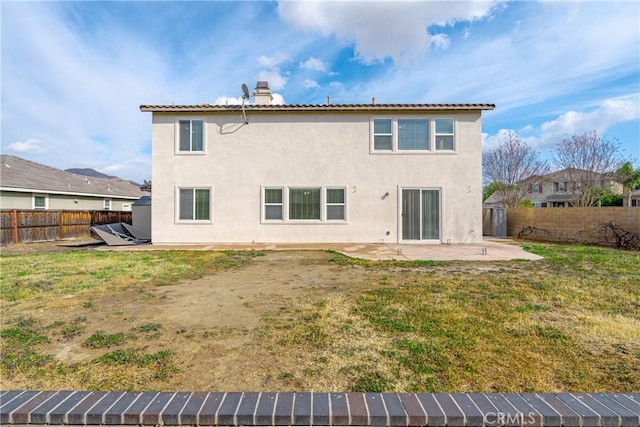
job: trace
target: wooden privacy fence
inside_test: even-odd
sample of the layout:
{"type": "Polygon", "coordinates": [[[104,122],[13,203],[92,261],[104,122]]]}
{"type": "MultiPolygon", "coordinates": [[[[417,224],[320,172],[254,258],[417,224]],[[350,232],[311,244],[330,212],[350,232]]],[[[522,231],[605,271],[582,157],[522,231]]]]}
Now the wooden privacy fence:
{"type": "Polygon", "coordinates": [[[2,210],[0,214],[0,245],[4,246],[15,243],[35,242],[77,238],[90,236],[90,227],[100,225],[119,222],[132,223],[132,213],[117,211],[87,211],[53,210],[38,211],[32,210],[2,210]]]}

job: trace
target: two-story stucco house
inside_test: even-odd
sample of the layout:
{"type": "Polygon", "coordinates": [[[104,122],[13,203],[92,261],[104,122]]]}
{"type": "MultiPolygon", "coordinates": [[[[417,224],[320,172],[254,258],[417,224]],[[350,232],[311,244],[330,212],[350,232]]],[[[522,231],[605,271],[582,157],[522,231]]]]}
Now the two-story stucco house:
{"type": "Polygon", "coordinates": [[[152,112],[152,240],[154,244],[204,243],[474,243],[482,242],[481,199],[481,112],[495,108],[493,104],[429,104],[303,105],[272,105],[268,84],[260,81],[254,93],[255,103],[243,107],[238,105],[141,105],[141,112],[152,112]]]}

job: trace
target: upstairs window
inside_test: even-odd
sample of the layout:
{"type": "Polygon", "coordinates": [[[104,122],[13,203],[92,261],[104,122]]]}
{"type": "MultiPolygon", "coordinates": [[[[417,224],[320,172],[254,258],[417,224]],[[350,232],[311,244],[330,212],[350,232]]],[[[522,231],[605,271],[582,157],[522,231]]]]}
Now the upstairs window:
{"type": "Polygon", "coordinates": [[[454,123],[453,119],[435,119],[435,150],[443,150],[454,151],[454,123]]]}
{"type": "Polygon", "coordinates": [[[456,150],[455,137],[455,124],[453,118],[405,117],[386,117],[372,118],[371,125],[371,151],[379,153],[405,153],[452,152],[456,150]]]}
{"type": "Polygon", "coordinates": [[[373,124],[373,140],[374,150],[391,151],[392,149],[392,119],[374,119],[373,124]]]}
{"type": "Polygon", "coordinates": [[[179,120],[178,151],[181,152],[204,152],[204,138],[203,131],[204,127],[203,120],[179,120]]]}
{"type": "Polygon", "coordinates": [[[555,188],[555,192],[566,192],[567,190],[567,182],[555,182],[554,184],[555,188]]]}
{"type": "Polygon", "coordinates": [[[429,133],[429,121],[425,119],[397,119],[398,129],[398,150],[430,150],[429,133]]]}

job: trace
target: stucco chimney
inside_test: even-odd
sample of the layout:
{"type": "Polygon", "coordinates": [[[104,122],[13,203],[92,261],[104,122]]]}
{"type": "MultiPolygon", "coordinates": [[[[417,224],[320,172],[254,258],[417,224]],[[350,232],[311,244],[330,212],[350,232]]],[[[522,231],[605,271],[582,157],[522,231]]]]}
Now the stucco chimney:
{"type": "Polygon", "coordinates": [[[256,105],[269,105],[273,98],[267,81],[258,81],[253,93],[256,105]]]}

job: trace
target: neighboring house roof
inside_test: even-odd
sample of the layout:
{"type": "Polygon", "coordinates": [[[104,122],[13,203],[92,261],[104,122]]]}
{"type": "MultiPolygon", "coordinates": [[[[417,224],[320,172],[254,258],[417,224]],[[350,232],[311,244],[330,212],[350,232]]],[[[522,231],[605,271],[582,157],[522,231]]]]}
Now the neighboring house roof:
{"type": "Polygon", "coordinates": [[[5,191],[35,192],[57,194],[88,195],[103,197],[111,197],[135,199],[148,194],[143,192],[139,188],[128,181],[117,178],[105,178],[85,177],[10,155],[0,155],[0,188],[5,191]]]}
{"type": "Polygon", "coordinates": [[[586,173],[588,176],[601,177],[608,177],[607,175],[576,168],[567,168],[559,170],[547,174],[539,178],[549,181],[553,181],[558,179],[569,180],[574,177],[583,177],[586,173]]]}
{"type": "MultiPolygon", "coordinates": [[[[465,111],[494,110],[495,104],[364,104],[290,105],[266,105],[246,104],[244,107],[246,111],[257,112],[281,112],[285,113],[294,112],[354,113],[363,112],[373,112],[380,113],[392,111],[465,111]]],[[[209,112],[226,113],[241,112],[243,107],[240,105],[218,105],[203,104],[199,105],[141,105],[140,110],[144,112],[209,112]]]]}

